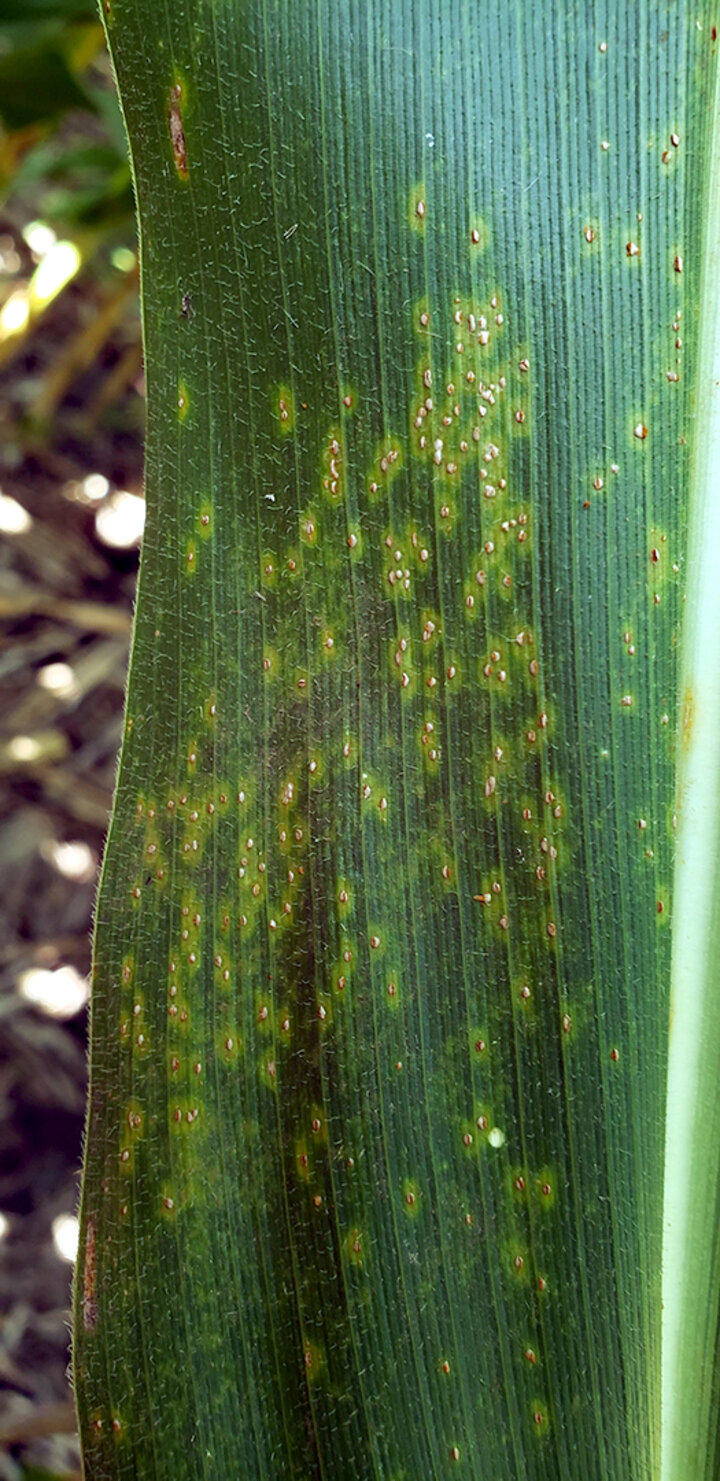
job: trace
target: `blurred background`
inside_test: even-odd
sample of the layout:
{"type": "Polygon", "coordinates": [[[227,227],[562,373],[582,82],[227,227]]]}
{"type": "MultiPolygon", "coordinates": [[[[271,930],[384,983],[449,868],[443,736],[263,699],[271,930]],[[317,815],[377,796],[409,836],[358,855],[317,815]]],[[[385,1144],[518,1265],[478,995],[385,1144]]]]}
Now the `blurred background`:
{"type": "Polygon", "coordinates": [[[120,115],[94,0],[0,0],[0,1481],[68,1481],[81,1475],[68,1382],[70,1289],[77,1238],[76,1218],[85,1090],[85,1054],[91,916],[116,764],[139,542],[143,528],[142,447],[144,408],[133,197],[120,115]]]}

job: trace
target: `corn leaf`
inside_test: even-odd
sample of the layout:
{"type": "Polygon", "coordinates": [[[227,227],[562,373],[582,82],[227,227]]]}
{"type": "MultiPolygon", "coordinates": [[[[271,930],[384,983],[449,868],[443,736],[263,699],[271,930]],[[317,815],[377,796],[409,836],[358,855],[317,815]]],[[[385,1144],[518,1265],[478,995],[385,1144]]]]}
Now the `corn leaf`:
{"type": "MultiPolygon", "coordinates": [[[[454,1475],[480,1481],[649,1481],[678,1481],[717,1476],[717,1138],[703,1146],[703,1102],[714,1108],[713,955],[707,908],[673,945],[675,835],[681,816],[684,860],[694,841],[677,806],[678,762],[694,753],[686,676],[703,688],[699,591],[713,591],[703,557],[712,520],[711,387],[717,296],[716,32],[707,2],[477,5],[464,0],[106,0],[105,17],[131,144],[140,218],[148,391],[147,514],[121,766],[97,909],[91,1070],[73,1361],[88,1479],[422,1481],[454,1475]],[[677,1015],[683,938],[694,963],[697,1016],[668,1047],[672,967],[677,1015]],[[669,1178],[676,1195],[663,1272],[665,1126],[669,1085],[669,1178]],[[670,1311],[662,1372],[662,1294],[670,1311]],[[704,1152],[708,1191],[695,1197],[704,1152]]],[[[703,880],[717,879],[715,791],[698,863],[703,880]]]]}

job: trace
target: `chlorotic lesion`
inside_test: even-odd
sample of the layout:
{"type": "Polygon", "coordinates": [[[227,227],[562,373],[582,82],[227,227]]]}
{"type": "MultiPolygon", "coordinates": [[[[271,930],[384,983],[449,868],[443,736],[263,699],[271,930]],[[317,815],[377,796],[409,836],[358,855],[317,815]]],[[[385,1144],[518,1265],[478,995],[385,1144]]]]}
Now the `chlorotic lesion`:
{"type": "Polygon", "coordinates": [[[295,580],[303,575],[303,568],[302,553],[298,547],[290,547],[285,552],[282,559],[282,573],[283,577],[295,580]]]}
{"type": "Polygon", "coordinates": [[[165,1220],[171,1220],[177,1217],[178,1211],[178,1201],[176,1192],[173,1186],[166,1182],[162,1182],[159,1192],[159,1199],[158,1206],[160,1217],[165,1220]]]}
{"type": "Polygon", "coordinates": [[[318,545],[319,533],[318,517],[314,508],[308,507],[299,515],[299,534],[301,542],[307,546],[314,547],[318,545]]]}
{"type": "Polygon", "coordinates": [[[260,580],[262,585],[265,589],[272,590],[276,588],[278,580],[278,563],[272,551],[265,549],[260,557],[260,580]]]}
{"type": "Polygon", "coordinates": [[[214,533],[214,505],[207,501],[201,504],[198,510],[196,524],[197,532],[203,540],[207,540],[211,539],[214,533]]]}
{"type": "Polygon", "coordinates": [[[272,408],[280,433],[284,436],[288,436],[294,433],[296,426],[296,405],[294,393],[288,384],[282,382],[272,394],[271,399],[272,408]]]}
{"type": "Polygon", "coordinates": [[[422,1193],[419,1185],[414,1179],[406,1178],[402,1181],[401,1192],[401,1201],[403,1210],[408,1218],[415,1219],[419,1216],[422,1204],[422,1193]]]}
{"type": "Polygon", "coordinates": [[[340,502],[345,495],[345,468],[346,458],[341,429],[337,426],[332,426],[328,431],[322,451],[321,464],[321,482],[324,495],[333,502],[340,502]]]}
{"type": "Polygon", "coordinates": [[[323,1347],[318,1343],[305,1336],[303,1342],[305,1371],[310,1384],[316,1384],[323,1376],[327,1367],[327,1359],[323,1347]]]}
{"type": "Polygon", "coordinates": [[[490,1062],[490,1042],[488,1032],[485,1026],[472,1026],[469,1031],[468,1038],[470,1053],[474,1061],[486,1067],[490,1062]]]}
{"type": "Polygon", "coordinates": [[[396,971],[391,969],[388,974],[383,986],[382,993],[383,1000],[385,1004],[392,1012],[396,1012],[404,1006],[403,996],[400,983],[400,975],[396,971]]]}
{"type": "Polygon", "coordinates": [[[202,1130],[203,1114],[203,1107],[196,1097],[185,1096],[169,1105],[169,1122],[171,1131],[177,1136],[196,1136],[198,1131],[202,1130]]]}
{"type": "Polygon", "coordinates": [[[550,1427],[550,1422],[549,1411],[546,1404],[541,1401],[533,1401],[531,1404],[531,1420],[534,1434],[540,1438],[546,1436],[550,1427]]]}
{"type": "Polygon", "coordinates": [[[329,972],[329,979],[332,991],[339,997],[344,996],[353,985],[354,955],[349,942],[345,941],[340,955],[331,966],[329,972]]]}
{"type": "Polygon", "coordinates": [[[324,663],[335,663],[342,654],[342,634],[337,627],[324,626],[321,630],[318,643],[318,652],[320,661],[324,663]]]}
{"type": "Polygon", "coordinates": [[[409,226],[414,233],[423,234],[427,225],[428,215],[428,206],[426,186],[423,181],[418,181],[410,189],[407,201],[406,218],[409,226]]]}
{"type": "Polygon", "coordinates": [[[528,1183],[526,1171],[523,1166],[509,1165],[504,1173],[511,1201],[521,1207],[527,1207],[528,1183]]]}
{"type": "Polygon", "coordinates": [[[217,1063],[230,1067],[234,1066],[241,1055],[243,1046],[241,1038],[236,1026],[227,1020],[215,1032],[215,1054],[217,1063]]]}
{"type": "Polygon", "coordinates": [[[143,1127],[143,1111],[141,1105],[136,1099],[132,1099],[131,1101],[127,1102],[124,1111],[124,1122],[129,1134],[130,1141],[134,1141],[136,1137],[142,1133],[143,1127]]]}
{"type": "Polygon", "coordinates": [[[306,768],[309,787],[313,787],[323,782],[326,770],[325,763],[325,757],[321,746],[310,748],[306,763],[306,768]]]}
{"type": "Polygon", "coordinates": [[[132,1142],[127,1135],[123,1135],[120,1141],[118,1153],[118,1163],[121,1173],[126,1177],[132,1175],[134,1168],[134,1148],[132,1142]]]}
{"type": "Polygon", "coordinates": [[[182,566],[183,573],[189,577],[194,577],[196,573],[198,564],[198,554],[197,543],[195,539],[190,538],[186,540],[183,553],[182,566]]]}
{"type": "Polygon", "coordinates": [[[505,1259],[506,1271],[512,1282],[526,1285],[529,1281],[531,1273],[531,1261],[527,1247],[517,1239],[511,1239],[508,1244],[505,1259]]]}
{"type": "Polygon", "coordinates": [[[191,404],[189,391],[185,382],[181,380],[178,384],[177,397],[177,408],[178,418],[182,423],[186,420],[190,412],[191,404]]]}
{"type": "Polygon", "coordinates": [[[339,920],[343,920],[351,913],[352,907],[352,899],[350,886],[347,877],[342,877],[337,881],[336,890],[337,913],[339,920]]]}
{"type": "Polygon", "coordinates": [[[474,213],[470,218],[468,233],[471,253],[483,252],[487,250],[490,244],[490,229],[485,219],[474,213]]]}
{"type": "Polygon", "coordinates": [[[343,1241],[344,1252],[349,1263],[358,1269],[362,1269],[367,1252],[367,1247],[363,1240],[362,1232],[358,1227],[353,1227],[348,1232],[343,1241]]]}
{"type": "Polygon", "coordinates": [[[333,1019],[333,1001],[331,996],[327,993],[323,993],[318,995],[315,1006],[315,1015],[319,1030],[321,1035],[326,1032],[331,1027],[333,1019]]]}
{"type": "Polygon", "coordinates": [[[556,1169],[546,1166],[538,1171],[533,1178],[532,1187],[537,1207],[544,1212],[550,1212],[556,1207],[558,1177],[556,1169]]]}

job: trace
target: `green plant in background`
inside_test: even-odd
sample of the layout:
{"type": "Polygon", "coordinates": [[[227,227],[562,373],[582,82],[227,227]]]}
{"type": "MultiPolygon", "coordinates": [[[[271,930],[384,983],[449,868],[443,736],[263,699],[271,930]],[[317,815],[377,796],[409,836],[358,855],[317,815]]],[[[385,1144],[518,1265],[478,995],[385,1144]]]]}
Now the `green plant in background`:
{"type": "MultiPolygon", "coordinates": [[[[97,356],[111,329],[135,302],[134,203],[121,114],[111,81],[103,31],[92,0],[0,0],[0,196],[3,214],[0,263],[5,278],[0,295],[0,367],[26,349],[29,332],[62,291],[88,266],[83,287],[91,286],[97,298],[92,324],[81,325],[78,335],[67,337],[64,353],[31,397],[30,431],[49,432],[55,410],[75,376],[97,356]]],[[[139,349],[132,344],[125,364],[115,376],[115,394],[139,366],[139,349]]],[[[22,439],[24,433],[16,426],[10,440],[22,439]]],[[[98,403],[106,404],[102,385],[98,386],[98,403]]]]}
{"type": "Polygon", "coordinates": [[[716,20],[708,3],[474,6],[463,0],[193,0],[172,10],[141,0],[108,0],[104,13],[132,148],[141,230],[148,403],[146,529],[120,773],[97,910],[89,1113],[76,1296],[74,1366],[87,1478],[430,1478],[708,1481],[717,1475],[718,1128],[713,889],[718,871],[715,627],[719,183],[716,20]]]}
{"type": "Polygon", "coordinates": [[[102,62],[103,33],[93,0],[1,0],[0,15],[0,186],[5,194],[39,189],[38,208],[55,230],[93,237],[100,231],[125,226],[132,211],[132,189],[120,114],[113,91],[103,85],[98,62],[102,62]],[[86,134],[79,136],[72,124],[84,123],[86,134]]]}

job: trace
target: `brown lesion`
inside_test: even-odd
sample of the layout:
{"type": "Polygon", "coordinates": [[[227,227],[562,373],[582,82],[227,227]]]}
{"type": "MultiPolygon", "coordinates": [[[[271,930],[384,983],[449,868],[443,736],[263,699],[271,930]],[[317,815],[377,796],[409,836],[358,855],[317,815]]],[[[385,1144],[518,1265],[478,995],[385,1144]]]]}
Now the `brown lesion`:
{"type": "Polygon", "coordinates": [[[178,175],[183,179],[187,179],[189,174],[187,151],[180,101],[182,97],[182,85],[176,81],[171,92],[168,110],[168,124],[175,165],[178,175]]]}

